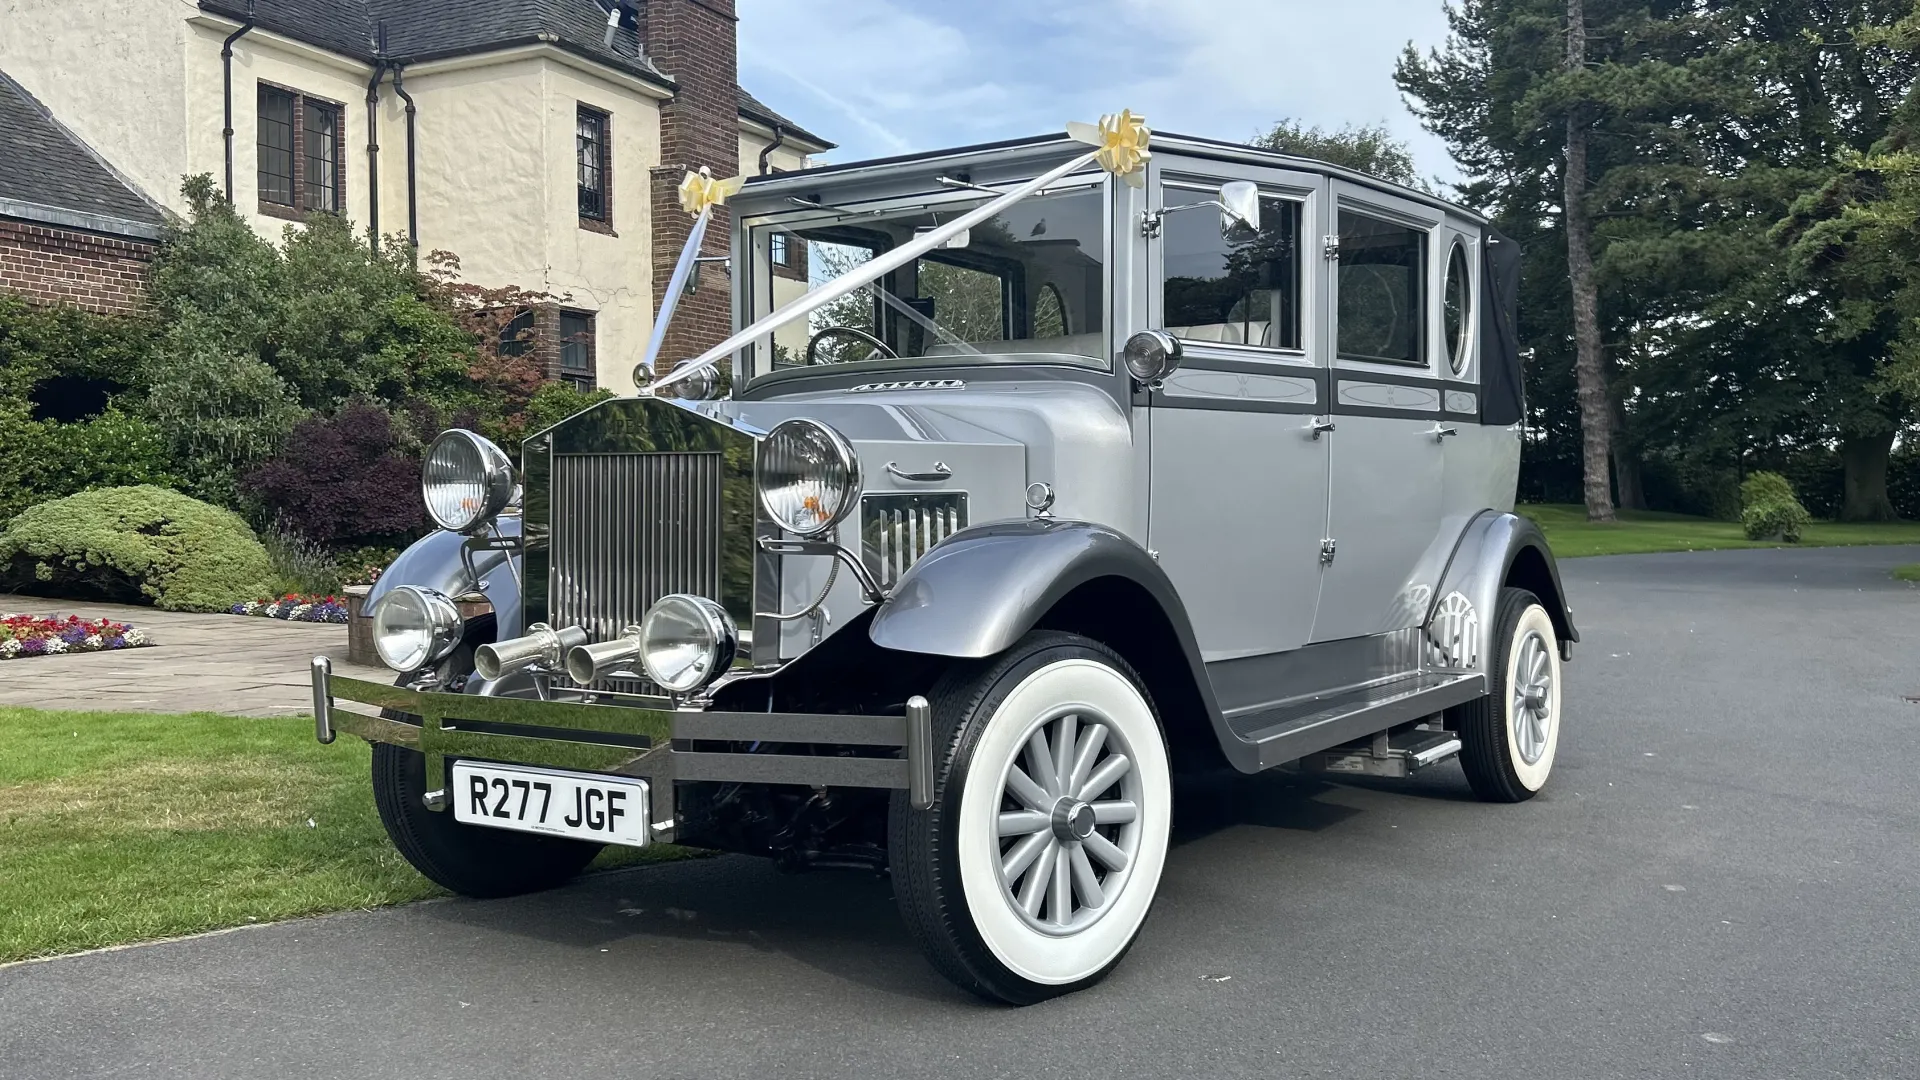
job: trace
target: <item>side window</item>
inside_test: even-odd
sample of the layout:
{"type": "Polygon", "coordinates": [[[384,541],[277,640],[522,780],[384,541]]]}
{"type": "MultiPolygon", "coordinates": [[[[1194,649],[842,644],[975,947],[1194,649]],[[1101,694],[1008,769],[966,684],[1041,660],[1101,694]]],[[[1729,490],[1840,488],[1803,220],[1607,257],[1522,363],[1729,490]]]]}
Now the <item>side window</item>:
{"type": "MultiPolygon", "coordinates": [[[[1295,350],[1301,348],[1300,291],[1300,202],[1263,194],[1259,232],[1243,237],[1223,237],[1219,214],[1195,210],[1166,216],[1161,239],[1163,264],[1162,303],[1164,330],[1184,340],[1295,350]]],[[[1168,186],[1168,201],[1196,202],[1216,197],[1205,188],[1168,186]]]]}
{"type": "Polygon", "coordinates": [[[1339,247],[1337,289],[1337,353],[1340,359],[1425,365],[1426,231],[1341,209],[1338,216],[1339,247]]]}
{"type": "Polygon", "coordinates": [[[1464,244],[1456,240],[1450,249],[1443,294],[1443,330],[1450,368],[1455,375],[1461,374],[1466,366],[1471,322],[1471,274],[1464,244]]]}

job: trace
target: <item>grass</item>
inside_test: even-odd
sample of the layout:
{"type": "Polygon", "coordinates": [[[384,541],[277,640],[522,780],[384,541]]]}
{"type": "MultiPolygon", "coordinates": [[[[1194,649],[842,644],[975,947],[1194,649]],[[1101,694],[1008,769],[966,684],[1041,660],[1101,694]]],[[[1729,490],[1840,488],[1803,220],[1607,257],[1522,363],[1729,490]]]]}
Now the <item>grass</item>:
{"type": "MultiPolygon", "coordinates": [[[[79,713],[0,708],[0,913],[0,962],[327,912],[397,904],[443,894],[405,863],[387,840],[373,805],[368,777],[370,748],[355,738],[322,747],[312,739],[311,720],[234,718],[208,714],[79,713]]],[[[690,849],[663,847],[644,849],[609,848],[594,865],[603,868],[651,859],[686,857],[690,849]]]]}
{"type": "MultiPolygon", "coordinates": [[[[1539,523],[1557,557],[1567,557],[1676,551],[1774,547],[1784,546],[1774,541],[1747,541],[1738,523],[1661,512],[1621,511],[1617,522],[1604,524],[1587,522],[1584,507],[1571,504],[1527,504],[1515,510],[1539,523]]],[[[1809,525],[1799,546],[1823,546],[1920,544],[1920,522],[1864,523],[1815,522],[1809,525]]]]}
{"type": "Polygon", "coordinates": [[[1906,581],[1920,582],[1920,563],[1897,566],[1890,572],[1895,579],[1906,581]]]}

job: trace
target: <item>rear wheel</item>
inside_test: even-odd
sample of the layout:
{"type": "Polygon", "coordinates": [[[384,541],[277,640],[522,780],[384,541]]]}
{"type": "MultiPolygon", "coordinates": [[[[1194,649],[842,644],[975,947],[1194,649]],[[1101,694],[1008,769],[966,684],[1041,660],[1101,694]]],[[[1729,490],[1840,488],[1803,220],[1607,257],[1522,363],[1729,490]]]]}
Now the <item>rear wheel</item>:
{"type": "Polygon", "coordinates": [[[1101,979],[1130,949],[1152,905],[1167,850],[1171,805],[1171,779],[1165,741],[1154,710],[1133,670],[1116,654],[1088,638],[1034,631],[997,659],[955,670],[942,679],[933,696],[935,745],[942,748],[932,809],[916,812],[898,792],[892,805],[890,848],[897,898],[905,921],[935,967],[961,987],[991,999],[1024,1005],[1083,988],[1101,979]]]}
{"type": "Polygon", "coordinates": [[[1498,599],[1493,653],[1489,657],[1490,695],[1451,711],[1448,720],[1463,742],[1460,759],[1472,790],[1484,801],[1517,802],[1532,798],[1546,783],[1556,755],[1561,717],[1561,683],[1558,638],[1550,617],[1533,592],[1516,588],[1503,588],[1498,599]]]}
{"type": "Polygon", "coordinates": [[[600,845],[574,840],[531,835],[469,825],[456,821],[451,810],[431,811],[424,806],[425,782],[424,756],[420,752],[378,742],[373,746],[372,779],[377,811],[393,843],[407,861],[429,879],[454,892],[476,898],[504,897],[556,887],[574,877],[599,853],[600,845]]]}

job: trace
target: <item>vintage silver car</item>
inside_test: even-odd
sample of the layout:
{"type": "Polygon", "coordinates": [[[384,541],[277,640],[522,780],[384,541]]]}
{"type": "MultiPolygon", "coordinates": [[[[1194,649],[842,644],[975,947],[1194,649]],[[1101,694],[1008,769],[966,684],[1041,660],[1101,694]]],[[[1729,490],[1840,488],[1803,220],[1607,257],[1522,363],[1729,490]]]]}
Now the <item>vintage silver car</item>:
{"type": "Polygon", "coordinates": [[[731,200],[735,338],[652,381],[654,392],[606,402],[528,440],[518,469],[487,439],[455,429],[432,444],[422,485],[437,531],[403,553],[374,590],[375,637],[396,685],[344,678],[313,662],[318,738],[346,731],[374,742],[373,791],[387,830],[413,866],[456,893],[496,897],[560,884],[608,844],[682,843],[769,856],[784,866],[890,872],[903,919],[938,971],[980,996],[1024,1004],[1090,985],[1115,966],[1142,929],[1167,862],[1174,771],[1299,769],[1396,777],[1458,757],[1472,790],[1486,801],[1525,801],[1546,784],[1561,731],[1561,666],[1577,637],[1548,544],[1512,511],[1523,421],[1514,313],[1519,250],[1471,211],[1334,166],[1201,139],[1155,135],[1150,157],[1122,176],[1057,135],[751,179],[731,200]]]}

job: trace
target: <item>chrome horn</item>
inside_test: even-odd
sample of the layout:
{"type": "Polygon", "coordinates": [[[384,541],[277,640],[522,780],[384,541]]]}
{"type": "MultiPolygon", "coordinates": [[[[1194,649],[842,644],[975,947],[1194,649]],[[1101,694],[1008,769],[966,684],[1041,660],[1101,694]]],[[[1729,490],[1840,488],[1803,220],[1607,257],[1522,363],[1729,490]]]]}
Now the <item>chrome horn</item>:
{"type": "Polygon", "coordinates": [[[481,646],[475,652],[475,668],[478,674],[489,681],[497,680],[506,674],[537,664],[548,671],[559,668],[569,649],[585,645],[589,639],[587,632],[579,627],[568,627],[558,630],[545,623],[533,623],[528,628],[530,632],[523,636],[481,646]]]}
{"type": "Polygon", "coordinates": [[[578,644],[567,651],[565,664],[568,675],[579,686],[588,686],[618,667],[629,667],[641,654],[641,631],[639,625],[630,625],[618,637],[596,644],[578,644]]]}

